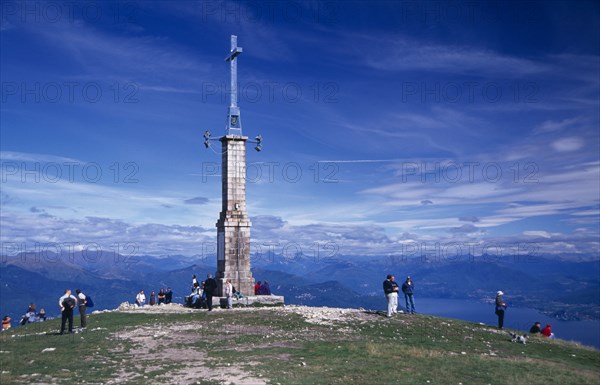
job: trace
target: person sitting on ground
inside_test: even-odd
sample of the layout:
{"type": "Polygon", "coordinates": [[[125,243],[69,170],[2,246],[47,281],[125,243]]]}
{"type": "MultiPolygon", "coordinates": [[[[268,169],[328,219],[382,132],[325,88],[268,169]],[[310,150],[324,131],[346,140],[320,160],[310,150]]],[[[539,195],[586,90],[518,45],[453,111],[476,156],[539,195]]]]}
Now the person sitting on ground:
{"type": "Polygon", "coordinates": [[[555,338],[554,337],[554,333],[552,332],[552,328],[551,324],[547,324],[542,330],[541,333],[542,335],[551,339],[555,338]]]}
{"type": "Polygon", "coordinates": [[[195,274],[192,277],[192,290],[193,292],[198,285],[199,287],[199,284],[195,274]]]}
{"type": "Polygon", "coordinates": [[[245,297],[244,296],[244,295],[237,290],[235,286],[233,286],[233,297],[239,300],[245,297]]]}
{"type": "Polygon", "coordinates": [[[265,280],[260,287],[258,293],[258,295],[271,295],[271,291],[269,286],[268,281],[265,280]]]}
{"type": "Polygon", "coordinates": [[[142,307],[144,306],[146,302],[146,298],[144,292],[144,290],[140,290],[136,297],[136,302],[135,300],[136,305],[142,307]]]}
{"type": "Polygon", "coordinates": [[[20,324],[20,325],[24,325],[28,323],[32,323],[37,321],[37,318],[35,310],[35,304],[31,303],[26,312],[22,317],[20,324]]]}
{"type": "Polygon", "coordinates": [[[170,287],[168,287],[165,293],[165,304],[169,304],[172,303],[172,295],[173,293],[170,287]]]}
{"type": "Polygon", "coordinates": [[[11,328],[11,318],[7,315],[5,315],[2,320],[2,331],[3,331],[7,330],[11,328]]]}
{"type": "Polygon", "coordinates": [[[20,324],[20,325],[24,325],[27,323],[31,323],[36,321],[36,308],[34,303],[30,303],[28,308],[25,313],[22,317],[20,324]]]}
{"type": "Polygon", "coordinates": [[[188,303],[188,306],[192,307],[197,308],[201,307],[202,302],[201,298],[202,298],[201,290],[199,286],[197,286],[195,290],[189,295],[187,303],[188,303]]]}
{"type": "Polygon", "coordinates": [[[205,285],[205,281],[202,281],[200,286],[199,287],[201,295],[204,300],[206,300],[207,296],[207,294],[205,290],[204,291],[205,285]]]}
{"type": "Polygon", "coordinates": [[[39,313],[38,315],[41,322],[42,321],[46,321],[46,313],[44,308],[42,308],[39,313]]]}
{"type": "Polygon", "coordinates": [[[158,304],[164,304],[165,302],[165,294],[164,289],[160,289],[158,295],[158,304]]]}
{"type": "Polygon", "coordinates": [[[259,290],[261,286],[261,281],[259,281],[255,284],[254,289],[254,293],[255,295],[259,295],[259,290]]]}
{"type": "Polygon", "coordinates": [[[35,313],[36,312],[36,308],[34,303],[30,303],[29,307],[28,308],[25,313],[29,313],[31,312],[35,313]]]}
{"type": "Polygon", "coordinates": [[[148,304],[151,306],[154,306],[156,303],[156,296],[155,291],[151,291],[148,304]]]}
{"type": "Polygon", "coordinates": [[[534,323],[534,324],[530,329],[529,333],[532,334],[540,334],[541,332],[541,323],[538,321],[534,323]]]}

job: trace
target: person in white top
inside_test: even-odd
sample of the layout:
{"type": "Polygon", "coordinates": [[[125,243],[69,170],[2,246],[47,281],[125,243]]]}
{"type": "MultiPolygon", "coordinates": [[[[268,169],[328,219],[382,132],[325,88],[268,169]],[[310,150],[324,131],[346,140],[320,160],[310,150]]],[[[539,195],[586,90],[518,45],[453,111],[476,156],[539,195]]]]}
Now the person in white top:
{"type": "Polygon", "coordinates": [[[225,293],[227,300],[227,309],[232,309],[233,288],[233,286],[230,279],[227,279],[226,282],[225,289],[225,293]]]}
{"type": "Polygon", "coordinates": [[[80,322],[81,328],[86,328],[87,324],[87,320],[86,313],[87,306],[86,295],[82,293],[80,289],[77,289],[76,292],[78,301],[80,316],[80,322]]]}
{"type": "Polygon", "coordinates": [[[136,297],[136,305],[143,307],[146,301],[146,298],[143,290],[140,290],[136,297]]]}

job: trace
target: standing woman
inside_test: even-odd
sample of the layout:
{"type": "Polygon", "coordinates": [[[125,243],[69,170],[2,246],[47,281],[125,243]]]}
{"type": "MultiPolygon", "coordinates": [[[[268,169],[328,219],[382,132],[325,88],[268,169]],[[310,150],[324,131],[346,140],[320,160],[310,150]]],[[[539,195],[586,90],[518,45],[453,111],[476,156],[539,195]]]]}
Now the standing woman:
{"type": "Polygon", "coordinates": [[[503,299],[503,297],[504,293],[502,291],[498,291],[496,296],[495,303],[495,313],[498,317],[498,329],[503,329],[505,311],[507,306],[503,299]]]}

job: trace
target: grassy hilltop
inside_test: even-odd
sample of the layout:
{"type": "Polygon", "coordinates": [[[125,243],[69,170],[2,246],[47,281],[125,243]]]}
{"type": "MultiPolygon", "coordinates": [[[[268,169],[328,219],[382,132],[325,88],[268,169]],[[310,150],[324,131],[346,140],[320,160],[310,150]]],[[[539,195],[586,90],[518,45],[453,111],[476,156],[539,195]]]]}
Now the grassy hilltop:
{"type": "Polygon", "coordinates": [[[600,379],[600,351],[570,343],[533,337],[527,345],[512,343],[507,333],[483,325],[423,315],[398,315],[391,319],[372,313],[349,309],[295,307],[218,310],[212,312],[192,311],[175,305],[145,310],[96,314],[89,317],[87,331],[70,335],[56,335],[60,319],[13,329],[0,335],[0,384],[203,384],[283,384],[464,384],[597,384],[600,379]]]}

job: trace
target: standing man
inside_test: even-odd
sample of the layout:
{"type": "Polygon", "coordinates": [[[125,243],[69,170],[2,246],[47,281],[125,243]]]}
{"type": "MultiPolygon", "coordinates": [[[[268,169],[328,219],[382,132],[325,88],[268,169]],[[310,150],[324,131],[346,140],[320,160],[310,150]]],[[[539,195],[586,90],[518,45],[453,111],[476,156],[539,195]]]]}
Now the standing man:
{"type": "Polygon", "coordinates": [[[227,279],[226,282],[225,289],[225,293],[227,301],[227,309],[232,309],[233,288],[233,286],[230,279],[227,279]]]}
{"type": "Polygon", "coordinates": [[[398,285],[396,284],[394,288],[393,275],[387,275],[386,279],[383,283],[383,288],[385,295],[387,299],[388,306],[387,313],[387,317],[391,317],[397,310],[397,299],[398,285]]]}
{"type": "Polygon", "coordinates": [[[60,334],[63,335],[65,330],[65,325],[68,319],[69,329],[69,333],[73,333],[73,310],[76,305],[77,301],[75,297],[71,293],[71,289],[66,289],[64,295],[60,297],[58,302],[60,307],[62,316],[60,334]]]}
{"type": "Polygon", "coordinates": [[[82,329],[85,329],[87,325],[87,320],[86,313],[87,305],[86,294],[82,293],[80,289],[77,289],[76,292],[78,301],[80,317],[80,324],[82,329]]]}
{"type": "Polygon", "coordinates": [[[210,273],[208,274],[204,284],[204,291],[206,294],[206,299],[209,312],[210,311],[212,311],[212,303],[214,291],[215,290],[217,289],[217,283],[210,273]]]}
{"type": "Polygon", "coordinates": [[[404,293],[407,311],[414,315],[415,311],[413,296],[414,290],[414,285],[410,276],[408,276],[402,286],[402,292],[404,293]],[[409,306],[410,303],[410,308],[409,306]]]}

